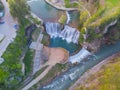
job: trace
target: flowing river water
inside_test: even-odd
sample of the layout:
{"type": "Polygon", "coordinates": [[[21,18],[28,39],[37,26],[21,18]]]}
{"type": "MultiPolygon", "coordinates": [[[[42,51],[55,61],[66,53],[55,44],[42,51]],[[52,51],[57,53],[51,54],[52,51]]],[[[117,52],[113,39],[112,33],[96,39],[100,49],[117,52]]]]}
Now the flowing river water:
{"type": "Polygon", "coordinates": [[[93,67],[93,66],[97,64],[106,58],[118,52],[120,52],[120,42],[119,40],[116,44],[112,45],[106,45],[102,47],[101,48],[97,53],[94,53],[96,54],[90,57],[85,61],[81,62],[79,65],[72,67],[64,73],[58,77],[53,80],[52,82],[45,86],[40,89],[41,90],[67,90],[80,76],[89,69],[93,67]]]}
{"type": "MultiPolygon", "coordinates": [[[[72,84],[85,72],[89,69],[93,67],[95,65],[102,61],[104,59],[110,56],[115,53],[120,52],[120,41],[117,41],[117,43],[113,45],[106,45],[102,46],[100,50],[96,53],[94,54],[96,55],[91,56],[85,61],[82,62],[78,65],[74,66],[69,69],[64,73],[58,77],[56,78],[47,85],[42,87],[42,88],[39,89],[42,90],[64,90],[69,89],[67,88],[71,86],[71,84],[72,84]]],[[[59,17],[63,11],[60,11],[55,8],[54,8],[46,3],[44,0],[29,0],[29,2],[28,3],[33,13],[34,13],[44,21],[47,22],[47,21],[51,21],[55,22],[59,17]]]]}

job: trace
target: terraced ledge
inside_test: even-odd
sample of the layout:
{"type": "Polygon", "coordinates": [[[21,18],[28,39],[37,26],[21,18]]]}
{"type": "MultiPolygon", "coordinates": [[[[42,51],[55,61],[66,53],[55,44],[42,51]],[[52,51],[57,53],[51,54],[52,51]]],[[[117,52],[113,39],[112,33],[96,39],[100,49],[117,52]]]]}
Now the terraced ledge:
{"type": "Polygon", "coordinates": [[[46,0],[44,1],[53,7],[59,10],[70,11],[79,10],[76,8],[66,8],[62,6],[58,6],[54,4],[48,0],[46,0]]]}

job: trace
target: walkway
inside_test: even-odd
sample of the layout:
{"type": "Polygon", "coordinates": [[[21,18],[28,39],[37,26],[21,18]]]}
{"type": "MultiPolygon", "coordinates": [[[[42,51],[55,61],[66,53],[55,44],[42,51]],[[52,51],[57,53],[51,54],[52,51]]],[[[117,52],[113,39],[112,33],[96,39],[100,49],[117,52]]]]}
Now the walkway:
{"type": "Polygon", "coordinates": [[[38,82],[45,76],[52,67],[53,66],[48,66],[43,73],[38,76],[38,77],[33,80],[27,85],[21,90],[27,90],[38,82]]]}
{"type": "Polygon", "coordinates": [[[73,11],[73,10],[79,10],[77,8],[67,8],[63,6],[64,1],[63,0],[61,1],[61,0],[59,0],[60,2],[58,3],[57,2],[54,2],[49,0],[45,0],[49,4],[55,8],[60,10],[65,10],[65,11],[73,11]],[[60,3],[61,2],[61,3],[60,3]]]}
{"type": "Polygon", "coordinates": [[[39,69],[40,71],[41,65],[41,60],[42,62],[41,53],[43,48],[43,44],[40,43],[43,37],[43,33],[42,35],[41,32],[36,42],[34,49],[36,50],[34,59],[33,70],[33,74],[35,74],[39,69]]]}
{"type": "Polygon", "coordinates": [[[5,14],[4,19],[5,23],[0,25],[0,33],[4,35],[5,35],[5,36],[4,40],[0,43],[0,58],[5,51],[9,44],[13,41],[16,36],[16,30],[14,29],[14,25],[18,22],[15,22],[11,15],[10,15],[8,3],[7,4],[6,0],[1,0],[4,5],[5,9],[5,14]]]}

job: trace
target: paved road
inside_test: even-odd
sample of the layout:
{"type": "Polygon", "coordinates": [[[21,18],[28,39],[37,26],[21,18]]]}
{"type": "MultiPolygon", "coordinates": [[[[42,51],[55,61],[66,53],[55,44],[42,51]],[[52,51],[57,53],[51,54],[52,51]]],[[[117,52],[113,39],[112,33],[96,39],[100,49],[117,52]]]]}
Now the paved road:
{"type": "Polygon", "coordinates": [[[4,19],[5,23],[4,24],[0,24],[0,33],[4,35],[5,35],[5,39],[0,43],[0,58],[10,43],[12,42],[13,38],[17,37],[16,36],[16,31],[13,26],[18,22],[15,22],[11,15],[10,15],[8,3],[7,4],[6,0],[0,0],[3,2],[5,9],[5,14],[4,19]]]}

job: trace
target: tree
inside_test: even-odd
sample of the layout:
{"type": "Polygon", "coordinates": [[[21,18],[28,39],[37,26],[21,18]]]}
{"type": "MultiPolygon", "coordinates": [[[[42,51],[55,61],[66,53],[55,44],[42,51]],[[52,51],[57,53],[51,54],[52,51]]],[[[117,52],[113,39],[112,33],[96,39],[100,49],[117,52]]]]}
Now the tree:
{"type": "Polygon", "coordinates": [[[17,18],[20,23],[24,25],[25,21],[24,23],[25,16],[29,14],[29,8],[27,4],[26,5],[26,0],[8,0],[8,1],[10,8],[11,15],[16,18],[17,18]]]}

